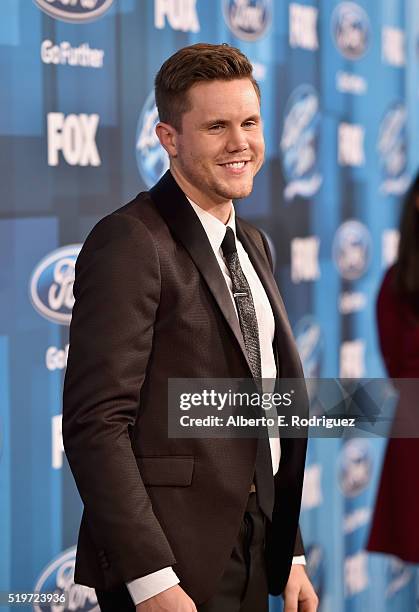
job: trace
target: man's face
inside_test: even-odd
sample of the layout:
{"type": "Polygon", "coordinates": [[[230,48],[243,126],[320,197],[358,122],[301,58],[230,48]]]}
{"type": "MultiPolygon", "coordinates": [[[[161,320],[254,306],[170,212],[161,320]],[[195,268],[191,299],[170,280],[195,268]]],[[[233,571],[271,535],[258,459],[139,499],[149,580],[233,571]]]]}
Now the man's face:
{"type": "Polygon", "coordinates": [[[230,81],[215,81],[199,83],[193,86],[188,93],[191,109],[182,116],[182,133],[176,136],[177,154],[172,160],[173,167],[200,194],[206,199],[218,203],[248,196],[252,190],[254,177],[262,165],[264,156],[264,143],[259,101],[255,90],[250,80],[246,78],[230,81]]]}

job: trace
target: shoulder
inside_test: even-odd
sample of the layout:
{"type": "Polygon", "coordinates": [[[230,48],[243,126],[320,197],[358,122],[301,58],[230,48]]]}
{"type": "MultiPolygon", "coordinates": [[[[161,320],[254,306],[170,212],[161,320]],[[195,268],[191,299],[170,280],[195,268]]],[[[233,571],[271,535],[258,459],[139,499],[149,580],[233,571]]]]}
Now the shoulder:
{"type": "Polygon", "coordinates": [[[396,298],[397,294],[395,288],[395,284],[396,264],[391,265],[385,272],[382,280],[379,292],[379,299],[388,298],[396,298]]]}
{"type": "Polygon", "coordinates": [[[148,192],[142,192],[127,204],[115,210],[98,221],[94,226],[88,235],[84,243],[84,250],[94,247],[97,248],[110,242],[114,243],[123,242],[132,244],[134,242],[153,242],[152,236],[154,228],[162,222],[161,218],[153,204],[148,192]]]}
{"type": "Polygon", "coordinates": [[[129,203],[104,217],[95,224],[85,240],[76,264],[76,271],[88,264],[101,261],[105,262],[124,263],[126,267],[132,264],[138,266],[139,262],[143,265],[148,261],[158,261],[158,256],[154,236],[155,228],[162,222],[147,192],[139,194],[129,203]]]}
{"type": "Polygon", "coordinates": [[[236,217],[236,223],[238,223],[241,229],[247,233],[251,238],[257,240],[261,240],[262,233],[261,232],[257,227],[241,217],[237,216],[236,217]]]}
{"type": "Polygon", "coordinates": [[[249,237],[256,246],[266,254],[266,245],[267,241],[262,231],[252,224],[240,217],[236,217],[236,222],[241,230],[249,237]]]}
{"type": "Polygon", "coordinates": [[[110,216],[114,215],[133,222],[140,221],[146,224],[154,219],[155,220],[161,218],[155,206],[151,197],[150,192],[146,191],[137,194],[136,197],[121,207],[115,210],[110,216]]]}
{"type": "Polygon", "coordinates": [[[109,298],[118,294],[137,298],[143,292],[159,291],[160,283],[160,261],[154,238],[146,217],[138,211],[138,202],[132,203],[113,212],[101,219],[93,228],[86,239],[76,261],[73,291],[76,301],[82,299],[82,295],[91,295],[93,291],[99,296],[106,292],[109,298]]]}

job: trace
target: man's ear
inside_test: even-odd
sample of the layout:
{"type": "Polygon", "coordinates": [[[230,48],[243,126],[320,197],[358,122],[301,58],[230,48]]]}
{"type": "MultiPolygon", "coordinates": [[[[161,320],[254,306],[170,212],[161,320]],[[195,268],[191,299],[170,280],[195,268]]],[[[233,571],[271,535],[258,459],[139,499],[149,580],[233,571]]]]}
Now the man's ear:
{"type": "Polygon", "coordinates": [[[174,127],[167,123],[159,122],[156,126],[155,130],[158,138],[162,146],[166,151],[170,157],[177,157],[177,133],[174,127]]]}

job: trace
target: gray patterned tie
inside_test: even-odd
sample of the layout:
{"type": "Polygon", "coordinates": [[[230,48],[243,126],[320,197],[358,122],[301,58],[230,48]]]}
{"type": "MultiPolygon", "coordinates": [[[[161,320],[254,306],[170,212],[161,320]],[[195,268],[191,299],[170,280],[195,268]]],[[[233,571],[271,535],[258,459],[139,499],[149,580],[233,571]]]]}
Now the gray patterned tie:
{"type": "MultiPolygon", "coordinates": [[[[235,235],[231,228],[227,226],[225,236],[221,245],[222,252],[229,272],[232,285],[232,291],[237,309],[240,326],[252,374],[255,379],[261,379],[262,374],[258,324],[253,299],[249,285],[241,267],[236,247],[235,235]]],[[[258,502],[265,515],[271,520],[274,502],[274,485],[270,447],[267,431],[263,431],[264,435],[259,438],[255,468],[255,479],[258,502]]]]}
{"type": "Polygon", "coordinates": [[[221,248],[229,271],[232,284],[232,290],[238,313],[241,330],[251,369],[254,378],[261,379],[261,363],[258,326],[253,299],[248,282],[241,267],[236,247],[235,236],[233,230],[227,226],[225,236],[221,245],[221,248]]]}

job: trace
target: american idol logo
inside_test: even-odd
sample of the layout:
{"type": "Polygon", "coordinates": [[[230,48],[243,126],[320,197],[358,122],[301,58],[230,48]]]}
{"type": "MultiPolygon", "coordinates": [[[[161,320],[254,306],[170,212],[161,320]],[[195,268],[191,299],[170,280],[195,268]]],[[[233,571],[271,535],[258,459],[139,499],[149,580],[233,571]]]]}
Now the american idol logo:
{"type": "Polygon", "coordinates": [[[74,303],[73,289],[76,260],[81,248],[82,244],[73,244],[54,250],[39,262],[32,274],[30,281],[30,298],[35,309],[45,318],[55,323],[70,325],[72,310],[74,303]]]}
{"type": "Polygon", "coordinates": [[[321,362],[324,342],[322,330],[316,318],[311,315],[306,315],[294,326],[294,333],[305,376],[308,378],[317,378],[320,374],[321,362]]]}
{"type": "Polygon", "coordinates": [[[38,604],[34,605],[34,612],[48,612],[52,609],[56,612],[63,612],[69,610],[76,612],[100,612],[94,589],[79,585],[74,584],[74,571],[75,565],[76,547],[72,547],[62,553],[51,562],[44,570],[34,586],[34,591],[44,593],[53,593],[57,596],[54,601],[58,600],[59,596],[66,595],[67,603],[42,604],[38,604]]]}
{"type": "Polygon", "coordinates": [[[372,244],[370,233],[366,226],[356,220],[348,220],[339,227],[335,235],[332,249],[334,262],[342,277],[347,280],[354,280],[358,279],[365,274],[369,266],[371,256],[372,244]]]}
{"type": "Polygon", "coordinates": [[[83,23],[97,19],[103,15],[112,5],[114,0],[33,0],[36,5],[43,11],[50,16],[57,19],[73,23],[83,23]]]}
{"type": "Polygon", "coordinates": [[[403,103],[393,103],[385,114],[380,124],[377,146],[379,155],[382,174],[381,191],[387,195],[402,195],[407,190],[410,180],[406,171],[407,167],[407,112],[403,103]]]}
{"type": "Polygon", "coordinates": [[[344,57],[351,60],[356,60],[362,57],[366,52],[368,48],[370,39],[370,23],[367,13],[357,4],[353,2],[341,2],[334,10],[332,14],[332,35],[337,47],[344,57]]]}
{"type": "Polygon", "coordinates": [[[158,111],[155,101],[154,92],[151,92],[147,98],[142,109],[138,122],[136,136],[136,159],[139,172],[146,185],[150,188],[159,180],[169,167],[169,157],[159,141],[155,131],[155,127],[159,121],[158,111]]]}
{"type": "Polygon", "coordinates": [[[272,20],[272,0],[223,0],[223,11],[225,20],[228,26],[236,37],[248,41],[254,41],[262,37],[267,32],[272,20]]]}
{"type": "Polygon", "coordinates": [[[345,496],[350,498],[355,497],[367,488],[371,481],[373,464],[371,449],[368,441],[364,439],[354,439],[345,443],[341,452],[339,464],[339,484],[342,491],[345,496]]]}
{"type": "Polygon", "coordinates": [[[287,101],[280,145],[282,156],[284,173],[287,184],[284,191],[285,198],[289,200],[298,195],[305,197],[313,196],[318,190],[322,182],[322,177],[318,168],[318,153],[320,129],[320,121],[319,98],[315,89],[310,84],[303,84],[296,88],[287,101]]]}

